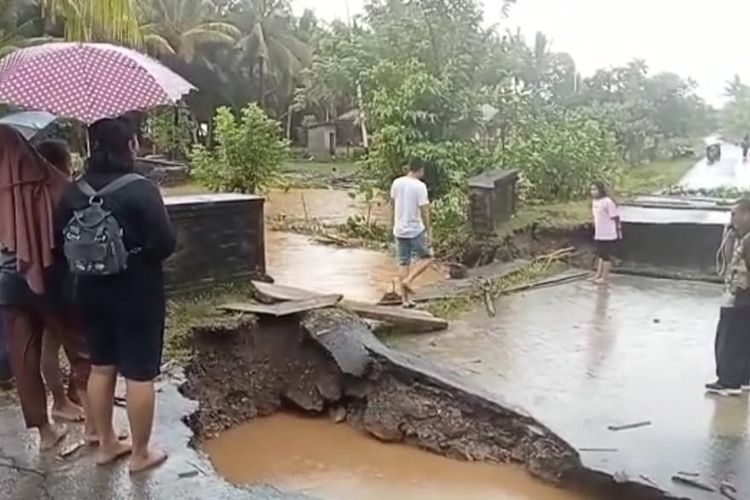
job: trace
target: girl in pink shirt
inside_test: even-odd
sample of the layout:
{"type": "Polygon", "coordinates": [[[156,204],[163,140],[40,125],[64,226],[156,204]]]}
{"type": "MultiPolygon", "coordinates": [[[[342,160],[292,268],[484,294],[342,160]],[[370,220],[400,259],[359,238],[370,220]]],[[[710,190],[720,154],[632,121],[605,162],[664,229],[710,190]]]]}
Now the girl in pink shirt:
{"type": "Polygon", "coordinates": [[[592,208],[594,223],[594,237],[598,261],[597,272],[594,278],[595,284],[607,284],[612,265],[612,257],[617,241],[622,238],[621,225],[617,205],[613,199],[608,195],[606,186],[602,182],[597,182],[592,187],[592,208]]]}

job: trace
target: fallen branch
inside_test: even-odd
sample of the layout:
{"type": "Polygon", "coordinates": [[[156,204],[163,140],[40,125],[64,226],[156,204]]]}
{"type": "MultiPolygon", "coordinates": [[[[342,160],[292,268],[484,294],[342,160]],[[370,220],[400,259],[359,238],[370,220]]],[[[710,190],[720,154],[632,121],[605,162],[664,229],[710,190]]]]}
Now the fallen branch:
{"type": "Polygon", "coordinates": [[[738,497],[736,495],[736,489],[732,489],[734,488],[727,485],[722,485],[719,489],[720,494],[726,498],[730,500],[738,500],[738,497]]]}
{"type": "Polygon", "coordinates": [[[607,427],[611,431],[616,431],[629,430],[648,426],[652,425],[652,421],[643,421],[629,424],[619,425],[611,425],[607,427]]]}
{"type": "Polygon", "coordinates": [[[677,475],[675,475],[671,478],[673,482],[705,491],[712,492],[717,491],[712,487],[697,480],[684,477],[677,475]]]}
{"type": "Polygon", "coordinates": [[[656,483],[647,476],[645,475],[641,474],[638,476],[648,484],[656,488],[659,488],[658,484],[656,483]]]}

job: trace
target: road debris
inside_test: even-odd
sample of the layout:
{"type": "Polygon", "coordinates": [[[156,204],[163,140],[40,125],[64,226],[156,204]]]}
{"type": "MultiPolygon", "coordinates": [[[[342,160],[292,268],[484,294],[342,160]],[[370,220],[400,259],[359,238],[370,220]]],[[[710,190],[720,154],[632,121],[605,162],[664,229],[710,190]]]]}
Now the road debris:
{"type": "Polygon", "coordinates": [[[695,479],[690,479],[679,475],[675,475],[671,478],[673,482],[705,491],[711,492],[715,492],[717,490],[710,486],[695,479]]]}
{"type": "Polygon", "coordinates": [[[682,476],[691,477],[698,477],[701,475],[698,473],[694,472],[678,471],[677,474],[682,476]]]}
{"type": "Polygon", "coordinates": [[[720,494],[726,498],[730,500],[738,500],[738,497],[736,496],[737,492],[731,485],[722,484],[719,489],[720,494]]]}
{"type": "Polygon", "coordinates": [[[63,448],[58,455],[61,458],[65,459],[71,456],[87,444],[84,440],[80,440],[73,443],[63,448]]]}
{"type": "Polygon", "coordinates": [[[648,484],[656,488],[659,488],[658,484],[648,477],[648,476],[641,474],[640,473],[639,477],[648,484]]]}
{"type": "Polygon", "coordinates": [[[613,431],[618,431],[629,430],[638,428],[645,427],[652,425],[652,421],[643,421],[639,422],[621,425],[612,425],[608,426],[608,430],[613,431]]]}
{"type": "Polygon", "coordinates": [[[615,452],[620,451],[616,448],[602,448],[592,447],[590,448],[579,448],[578,452],[615,452]]]}

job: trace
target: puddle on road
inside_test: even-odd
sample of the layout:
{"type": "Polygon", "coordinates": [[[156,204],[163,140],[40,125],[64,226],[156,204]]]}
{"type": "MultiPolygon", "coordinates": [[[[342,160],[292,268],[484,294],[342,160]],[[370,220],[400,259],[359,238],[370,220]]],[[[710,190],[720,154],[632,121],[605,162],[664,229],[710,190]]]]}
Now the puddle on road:
{"type": "Polygon", "coordinates": [[[534,481],[521,467],[459,462],[406,446],[382,443],[365,435],[346,425],[336,425],[325,419],[312,419],[286,414],[279,414],[272,417],[259,419],[226,432],[202,445],[219,472],[234,484],[267,483],[286,491],[296,491],[330,500],[380,500],[387,497],[409,500],[435,499],[448,500],[494,499],[501,500],[579,500],[585,497],[534,481]]]}
{"type": "MultiPolygon", "coordinates": [[[[280,284],[298,287],[324,293],[340,293],[351,299],[371,302],[380,300],[384,292],[390,291],[390,285],[397,274],[397,268],[394,256],[387,252],[358,249],[340,248],[317,244],[304,235],[289,233],[268,231],[266,237],[267,272],[280,284]]],[[[438,281],[443,277],[437,269],[429,268],[415,283],[416,288],[438,281]]]]}

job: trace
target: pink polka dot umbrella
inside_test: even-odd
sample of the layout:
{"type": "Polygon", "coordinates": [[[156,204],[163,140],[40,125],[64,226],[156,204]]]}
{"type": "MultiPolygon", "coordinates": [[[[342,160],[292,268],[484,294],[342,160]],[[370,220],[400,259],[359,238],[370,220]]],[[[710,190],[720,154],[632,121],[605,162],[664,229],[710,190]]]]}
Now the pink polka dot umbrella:
{"type": "Polygon", "coordinates": [[[76,119],[86,124],[90,124],[100,119],[119,116],[127,112],[147,109],[175,103],[194,88],[190,83],[157,61],[134,50],[109,44],[87,43],[51,43],[18,50],[0,60],[0,102],[24,108],[48,112],[61,117],[76,119]]]}

